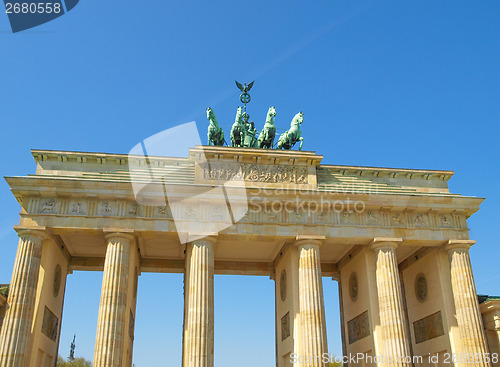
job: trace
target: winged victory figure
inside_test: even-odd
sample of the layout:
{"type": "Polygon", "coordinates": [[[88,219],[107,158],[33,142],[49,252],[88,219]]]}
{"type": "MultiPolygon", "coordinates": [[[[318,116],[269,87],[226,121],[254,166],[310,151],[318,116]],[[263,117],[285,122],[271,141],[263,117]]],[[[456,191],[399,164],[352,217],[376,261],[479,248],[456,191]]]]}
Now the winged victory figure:
{"type": "Polygon", "coordinates": [[[247,85],[247,83],[243,83],[245,84],[243,85],[235,80],[236,85],[243,93],[247,93],[252,87],[254,83],[254,81],[253,81],[247,85]]]}

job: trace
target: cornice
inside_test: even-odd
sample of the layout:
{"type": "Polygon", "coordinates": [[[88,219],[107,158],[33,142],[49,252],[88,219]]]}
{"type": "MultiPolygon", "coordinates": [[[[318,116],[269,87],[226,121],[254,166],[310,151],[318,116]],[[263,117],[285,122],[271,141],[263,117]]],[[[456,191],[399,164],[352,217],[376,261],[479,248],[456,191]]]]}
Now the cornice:
{"type": "Polygon", "coordinates": [[[345,175],[350,174],[361,176],[369,176],[380,177],[384,175],[394,178],[399,177],[405,177],[409,179],[415,178],[419,176],[427,180],[434,178],[439,178],[440,180],[447,181],[454,175],[454,171],[446,170],[415,169],[381,167],[359,166],[337,165],[322,164],[319,168],[333,170],[345,175]]]}

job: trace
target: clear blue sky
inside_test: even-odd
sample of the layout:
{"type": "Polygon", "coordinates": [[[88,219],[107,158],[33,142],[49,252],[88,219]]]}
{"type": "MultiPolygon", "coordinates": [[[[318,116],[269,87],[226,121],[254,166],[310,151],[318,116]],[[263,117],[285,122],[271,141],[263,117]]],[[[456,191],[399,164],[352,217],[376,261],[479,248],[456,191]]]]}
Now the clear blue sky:
{"type": "MultiPolygon", "coordinates": [[[[277,128],[286,128],[297,111],[304,111],[304,149],[324,154],[324,163],[455,170],[455,175],[449,182],[452,192],[488,198],[469,222],[471,238],[478,241],[471,251],[478,292],[500,295],[499,250],[497,237],[500,175],[498,171],[500,106],[500,2],[496,1],[244,1],[110,1],[82,0],[71,12],[45,25],[13,35],[5,14],[0,14],[1,70],[0,96],[2,136],[0,172],[3,176],[32,174],[36,168],[29,151],[33,148],[127,153],[139,141],[174,125],[195,120],[204,135],[206,127],[205,107],[212,106],[227,135],[239,100],[234,80],[246,82],[256,80],[248,110],[260,131],[269,105],[277,106],[277,128]]],[[[216,276],[216,312],[215,358],[217,367],[274,365],[274,304],[273,283],[269,278],[216,276]]],[[[144,274],[140,277],[134,361],[137,367],[181,365],[182,275],[144,274]]],[[[60,352],[66,358],[73,333],[77,333],[77,355],[92,359],[102,274],[77,272],[69,276],[60,352]]],[[[9,283],[17,245],[17,237],[11,226],[17,224],[19,208],[4,180],[0,184],[1,209],[0,228],[0,283],[9,283]]],[[[337,288],[335,282],[324,277],[330,352],[340,354],[337,288]]]]}

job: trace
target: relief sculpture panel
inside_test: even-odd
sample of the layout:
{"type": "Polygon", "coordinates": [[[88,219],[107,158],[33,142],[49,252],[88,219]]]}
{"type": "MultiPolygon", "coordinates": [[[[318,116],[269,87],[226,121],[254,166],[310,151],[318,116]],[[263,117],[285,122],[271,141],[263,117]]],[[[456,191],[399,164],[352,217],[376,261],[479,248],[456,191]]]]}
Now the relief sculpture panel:
{"type": "Polygon", "coordinates": [[[444,329],[441,311],[435,313],[414,322],[413,324],[416,344],[444,335],[444,329]]]}
{"type": "Polygon", "coordinates": [[[351,344],[370,335],[370,328],[369,324],[368,311],[365,311],[348,322],[348,334],[349,344],[351,344]]]}
{"type": "Polygon", "coordinates": [[[43,318],[42,328],[41,330],[43,334],[47,336],[50,340],[55,341],[56,341],[57,338],[59,321],[58,317],[49,309],[45,306],[43,318]]]}
{"type": "Polygon", "coordinates": [[[300,167],[284,165],[273,165],[241,164],[222,162],[212,162],[202,166],[203,172],[203,178],[209,180],[217,180],[226,181],[234,179],[242,179],[246,181],[255,182],[284,183],[308,184],[308,172],[307,167],[300,167]]]}

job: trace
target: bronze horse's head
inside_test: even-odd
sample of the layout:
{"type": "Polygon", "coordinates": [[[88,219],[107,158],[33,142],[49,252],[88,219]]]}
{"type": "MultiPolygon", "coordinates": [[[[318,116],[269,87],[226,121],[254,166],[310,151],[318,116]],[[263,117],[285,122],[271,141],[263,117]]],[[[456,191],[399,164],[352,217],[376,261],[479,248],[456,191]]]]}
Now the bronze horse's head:
{"type": "Polygon", "coordinates": [[[292,125],[295,123],[297,123],[299,125],[303,123],[303,117],[304,115],[302,111],[298,113],[297,113],[292,120],[291,126],[292,125]]]}
{"type": "Polygon", "coordinates": [[[207,107],[206,111],[207,113],[207,119],[211,119],[211,117],[213,113],[213,109],[211,107],[207,107]]]}

